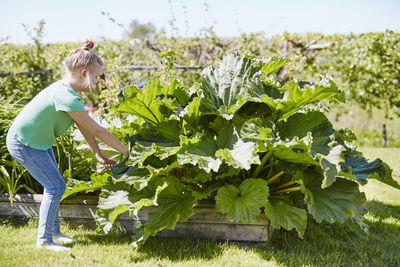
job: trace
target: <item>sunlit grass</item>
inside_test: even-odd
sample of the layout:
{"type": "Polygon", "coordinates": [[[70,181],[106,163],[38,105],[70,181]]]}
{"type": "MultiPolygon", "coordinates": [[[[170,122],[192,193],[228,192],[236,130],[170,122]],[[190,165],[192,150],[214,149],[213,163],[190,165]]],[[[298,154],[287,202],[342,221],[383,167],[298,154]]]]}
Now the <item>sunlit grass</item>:
{"type": "MultiPolygon", "coordinates": [[[[400,176],[400,163],[399,159],[400,153],[400,148],[369,148],[362,147],[360,150],[368,160],[374,160],[375,158],[379,158],[381,159],[389,165],[393,170],[393,174],[396,179],[399,180],[400,176]]],[[[400,195],[399,198],[400,200],[400,195]]]]}
{"type": "Polygon", "coordinates": [[[387,145],[389,147],[400,147],[400,129],[398,126],[400,122],[400,117],[392,112],[392,119],[386,117],[385,110],[381,109],[381,110],[374,108],[370,113],[364,109],[363,109],[356,103],[348,103],[346,104],[333,106],[327,114],[328,117],[335,129],[348,128],[355,132],[357,138],[356,145],[359,146],[381,147],[383,142],[382,132],[384,123],[386,125],[387,145]]]}

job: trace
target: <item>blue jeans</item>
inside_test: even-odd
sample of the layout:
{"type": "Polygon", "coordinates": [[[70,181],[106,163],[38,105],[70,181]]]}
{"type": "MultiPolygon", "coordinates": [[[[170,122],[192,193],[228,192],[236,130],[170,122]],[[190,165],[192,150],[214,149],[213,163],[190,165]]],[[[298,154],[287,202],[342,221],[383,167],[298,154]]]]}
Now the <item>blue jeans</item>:
{"type": "Polygon", "coordinates": [[[42,245],[53,242],[53,235],[60,233],[60,227],[58,213],[59,203],[66,187],[64,180],[59,172],[53,150],[51,148],[45,151],[32,148],[23,144],[14,137],[7,134],[6,144],[7,142],[7,148],[12,157],[16,159],[44,188],[43,198],[40,206],[39,217],[39,228],[37,245],[42,245]]]}

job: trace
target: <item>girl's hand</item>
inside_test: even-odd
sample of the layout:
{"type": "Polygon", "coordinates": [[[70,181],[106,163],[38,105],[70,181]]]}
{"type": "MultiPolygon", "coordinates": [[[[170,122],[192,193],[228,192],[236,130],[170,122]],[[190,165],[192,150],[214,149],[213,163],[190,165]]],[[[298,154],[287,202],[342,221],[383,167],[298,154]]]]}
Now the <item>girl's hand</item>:
{"type": "Polygon", "coordinates": [[[103,164],[109,171],[113,165],[117,163],[114,160],[110,159],[107,158],[102,155],[96,155],[96,159],[97,159],[99,163],[103,164]]]}
{"type": "Polygon", "coordinates": [[[125,146],[125,149],[123,153],[122,153],[126,159],[127,158],[129,157],[129,151],[125,146]]]}

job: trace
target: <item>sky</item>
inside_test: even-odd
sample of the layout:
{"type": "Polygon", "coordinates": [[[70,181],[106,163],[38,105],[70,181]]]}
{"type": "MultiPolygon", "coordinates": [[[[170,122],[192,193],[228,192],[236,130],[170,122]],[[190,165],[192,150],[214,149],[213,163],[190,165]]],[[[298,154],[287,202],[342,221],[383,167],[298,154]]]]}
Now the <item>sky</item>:
{"type": "Polygon", "coordinates": [[[168,36],[184,37],[199,36],[204,33],[204,29],[212,27],[217,36],[226,37],[234,37],[244,33],[260,33],[266,37],[281,34],[286,31],[292,33],[319,32],[323,34],[381,32],[388,29],[400,33],[400,0],[272,0],[139,0],[0,0],[0,42],[6,38],[8,42],[23,44],[31,41],[25,29],[31,30],[38,25],[39,20],[45,20],[45,24],[43,41],[47,43],[68,42],[79,42],[87,38],[95,40],[119,40],[123,39],[131,21],[136,19],[141,23],[153,23],[159,31],[163,27],[168,36]]]}

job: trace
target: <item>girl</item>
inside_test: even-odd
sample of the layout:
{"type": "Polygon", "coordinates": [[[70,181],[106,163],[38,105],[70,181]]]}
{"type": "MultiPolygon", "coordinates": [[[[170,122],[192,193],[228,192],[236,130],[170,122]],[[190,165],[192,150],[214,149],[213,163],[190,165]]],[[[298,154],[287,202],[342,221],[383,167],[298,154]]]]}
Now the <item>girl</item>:
{"type": "Polygon", "coordinates": [[[57,136],[62,135],[75,122],[98,161],[109,169],[116,162],[103,156],[96,141],[96,138],[128,157],[128,149],[118,139],[88,116],[79,97],[80,92],[91,92],[92,87],[98,82],[98,77],[101,73],[103,68],[103,61],[91,50],[95,44],[87,39],[81,47],[73,50],[66,56],[64,64],[65,72],[62,80],[55,82],[35,96],[24,108],[11,125],[7,135],[7,147],[10,153],[44,188],[43,198],[40,208],[37,247],[57,251],[69,250],[70,249],[57,243],[71,243],[72,239],[61,233],[58,216],[58,209],[60,200],[65,190],[65,183],[58,169],[52,148],[57,136]]]}

